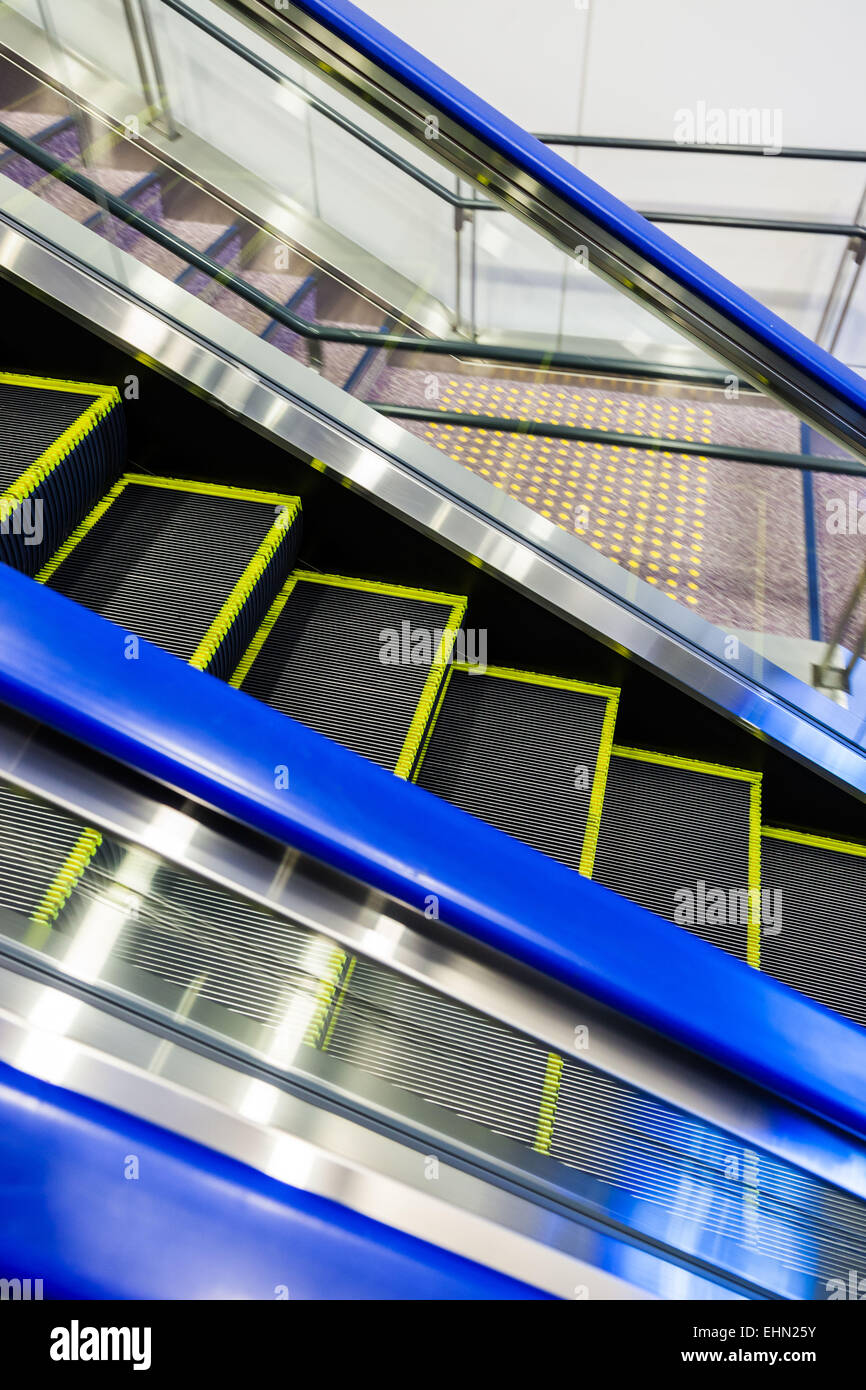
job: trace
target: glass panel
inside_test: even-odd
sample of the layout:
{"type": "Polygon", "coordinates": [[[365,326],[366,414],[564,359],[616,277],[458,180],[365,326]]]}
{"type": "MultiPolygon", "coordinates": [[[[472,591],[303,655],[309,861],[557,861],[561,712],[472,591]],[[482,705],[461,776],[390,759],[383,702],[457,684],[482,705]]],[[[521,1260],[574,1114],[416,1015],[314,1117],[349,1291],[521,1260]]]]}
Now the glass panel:
{"type": "MultiPolygon", "coordinates": [[[[25,947],[64,975],[116,999],[133,999],[155,1015],[264,1063],[278,1075],[303,1081],[331,1099],[349,1100],[353,1113],[385,1113],[433,1153],[479,1152],[493,1171],[503,1162],[522,1169],[525,1188],[546,1193],[574,1215],[610,1221],[675,1257],[696,1257],[708,1267],[783,1297],[824,1298],[831,1280],[861,1266],[866,1254],[865,1205],[578,1061],[549,1054],[538,1043],[272,912],[136,847],[82,825],[63,812],[5,784],[0,786],[0,937],[8,947],[25,947]]],[[[45,1029],[27,1042],[39,1050],[38,1069],[62,1085],[65,1050],[50,1045],[68,1030],[78,1004],[70,995],[67,1009],[35,1022],[45,1029]]],[[[239,1072],[235,1104],[244,1117],[267,1124],[273,1112],[273,1087],[239,1072]]],[[[24,1055],[16,1060],[26,1070],[37,1059],[24,1055]]],[[[634,1277],[640,1281],[640,1256],[636,1251],[634,1277]]]]}
{"type": "MultiPolygon", "coordinates": [[[[678,330],[600,278],[582,254],[567,255],[445,167],[436,140],[411,142],[246,26],[203,1],[195,10],[213,29],[206,33],[174,5],[149,4],[167,104],[161,114],[146,105],[158,85],[129,68],[130,45],[120,6],[100,33],[88,5],[64,5],[62,25],[48,43],[20,14],[1,22],[0,39],[20,52],[0,69],[0,135],[13,147],[0,160],[0,175],[40,196],[118,247],[117,278],[124,281],[132,255],[336,385],[402,421],[404,428],[465,467],[494,488],[575,541],[569,559],[578,570],[604,557],[603,581],[640,610],[659,613],[652,591],[670,600],[664,620],[720,660],[761,679],[754,651],[809,685],[855,578],[861,540],[832,546],[825,524],[828,500],[864,480],[800,470],[802,455],[851,458],[687,341],[678,330]],[[77,94],[73,102],[30,73],[35,67],[77,94]],[[419,336],[452,342],[451,352],[419,350],[419,336]],[[133,227],[120,203],[105,209],[108,194],[146,218],[133,227]],[[97,190],[68,186],[68,172],[84,173],[97,190]],[[192,252],[208,257],[202,269],[189,268],[192,252]],[[688,625],[689,612],[712,626],[688,625]],[[114,64],[115,40],[126,56],[114,64]]],[[[860,721],[843,723],[828,702],[825,718],[862,742],[860,721]]],[[[789,681],[785,698],[808,705],[808,691],[789,681]]]]}

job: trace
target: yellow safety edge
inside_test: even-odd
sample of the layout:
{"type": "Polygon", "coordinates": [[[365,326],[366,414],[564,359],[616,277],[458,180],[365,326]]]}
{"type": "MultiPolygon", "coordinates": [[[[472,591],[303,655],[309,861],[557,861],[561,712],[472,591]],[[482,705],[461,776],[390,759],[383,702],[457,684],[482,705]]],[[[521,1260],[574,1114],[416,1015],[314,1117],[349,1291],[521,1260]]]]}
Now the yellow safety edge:
{"type": "Polygon", "coordinates": [[[87,827],[82,832],[30,919],[32,925],[25,938],[28,945],[38,946],[44,943],[52,923],[57,917],[102,841],[101,832],[87,827]]]}
{"type": "Polygon", "coordinates": [[[761,932],[762,928],[761,909],[761,781],[753,781],[750,787],[749,820],[749,847],[748,870],[749,880],[747,942],[747,963],[759,971],[761,967],[761,932]]]}
{"type": "Polygon", "coordinates": [[[121,481],[156,488],[241,500],[260,502],[282,507],[292,503],[300,504],[300,498],[262,490],[241,488],[231,485],[211,483],[144,474],[129,473],[124,475],[121,481]]]}
{"type": "Polygon", "coordinates": [[[318,981],[315,996],[315,1008],[305,1033],[304,1042],[311,1046],[317,1047],[328,1010],[334,999],[341,973],[347,958],[347,952],[339,946],[334,946],[328,961],[324,977],[318,981]]]}
{"type": "Polygon", "coordinates": [[[297,574],[292,574],[271,606],[228,683],[235,688],[240,688],[271,632],[297,583],[297,574]]]}
{"type": "Polygon", "coordinates": [[[425,759],[428,748],[446,697],[452,674],[457,663],[449,663],[445,676],[438,690],[436,706],[428,722],[425,734],[411,776],[412,783],[416,783],[425,759]]]}
{"type": "Polygon", "coordinates": [[[35,576],[38,583],[45,583],[49,579],[123,492],[128,481],[123,477],[94,507],[91,511],[35,576]]]}
{"type": "Polygon", "coordinates": [[[0,506],[12,505],[17,506],[39,486],[111,409],[120,404],[120,394],[115,386],[102,386],[45,379],[8,373],[0,373],[0,383],[90,395],[95,395],[96,399],[58,437],[0,496],[0,506]]]}
{"type": "MultiPolygon", "coordinates": [[[[395,775],[404,779],[409,777],[415,763],[428,723],[434,710],[440,685],[445,675],[458,632],[467,608],[468,598],[453,598],[451,612],[444,628],[439,646],[432,662],[417,706],[394,770],[395,775]]],[[[437,599],[441,603],[445,596],[439,595],[437,599]]]]}
{"type": "Polygon", "coordinates": [[[563,1058],[557,1054],[549,1052],[547,1060],[537,1123],[536,1136],[533,1147],[538,1153],[549,1154],[551,1147],[555,1116],[563,1068],[563,1058]]]}
{"type": "Polygon", "coordinates": [[[454,595],[380,582],[297,570],[291,576],[271,607],[228,683],[237,689],[241,687],[272,631],[297,583],[302,582],[317,583],[327,587],[340,587],[392,596],[411,597],[421,601],[450,605],[451,610],[394,770],[395,774],[403,779],[409,776],[415,763],[419,745],[424,737],[448,660],[467,605],[467,599],[454,595]]]}
{"type": "Polygon", "coordinates": [[[606,696],[607,702],[597,756],[584,839],[578,870],[585,877],[592,877],[600,832],[602,814],[612,752],[614,745],[614,735],[620,691],[612,688],[606,696]]]}
{"type": "Polygon", "coordinates": [[[762,827],[762,837],[789,842],[815,848],[862,857],[866,857],[866,845],[808,833],[771,827],[762,827]]]}
{"type": "Polygon", "coordinates": [[[327,1050],[337,1022],[358,958],[354,955],[347,966],[337,1000],[324,1038],[321,1045],[321,1050],[327,1050]]]}
{"type": "Polygon", "coordinates": [[[332,574],[325,574],[314,571],[296,570],[293,577],[301,581],[321,584],[330,587],[347,588],[390,596],[400,596],[452,606],[460,602],[468,602],[464,597],[432,590],[416,588],[402,585],[332,574]]]}
{"type": "Polygon", "coordinates": [[[286,498],[280,504],[283,508],[276,522],[271,526],[192,655],[189,664],[200,671],[208,667],[220,645],[225,639],[258,581],[266,570],[289,533],[300,512],[300,498],[286,498]]]}
{"type": "Polygon", "coordinates": [[[615,744],[611,751],[614,756],[696,772],[760,784],[762,775],[760,772],[642,749],[631,748],[615,744]]]}

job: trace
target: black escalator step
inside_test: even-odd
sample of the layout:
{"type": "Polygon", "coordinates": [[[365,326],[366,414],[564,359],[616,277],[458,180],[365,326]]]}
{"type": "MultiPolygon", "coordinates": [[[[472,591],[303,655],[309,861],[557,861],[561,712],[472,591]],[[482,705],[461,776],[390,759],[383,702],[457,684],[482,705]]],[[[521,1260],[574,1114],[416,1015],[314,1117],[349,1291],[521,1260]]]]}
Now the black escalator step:
{"type": "Polygon", "coordinates": [[[765,924],[760,943],[760,969],[857,1023],[866,1027],[866,846],[781,830],[764,830],[762,858],[762,889],[778,894],[774,902],[775,930],[768,931],[765,924]]]}
{"type": "Polygon", "coordinates": [[[297,498],[214,485],[127,474],[95,508],[37,578],[135,634],[218,676],[229,675],[291,568],[297,549],[300,525],[300,504],[297,498]]]}
{"type": "Polygon", "coordinates": [[[135,848],[118,856],[103,886],[105,901],[123,901],[125,908],[111,957],[129,970],[144,971],[151,979],[144,992],[148,998],[175,1010],[191,990],[197,998],[255,1022],[260,1037],[262,1025],[285,1050],[285,1056],[276,1056],[274,1045],[266,1048],[277,1065],[291,1062],[299,1043],[315,1044],[345,959],[345,952],[330,940],[298,927],[216,885],[197,879],[135,848]]]}
{"type": "Polygon", "coordinates": [[[619,692],[615,689],[501,668],[487,668],[484,672],[456,663],[416,778],[419,785],[577,870],[591,874],[619,692]]]}
{"type": "Polygon", "coordinates": [[[448,657],[467,602],[462,597],[366,581],[297,571],[277,598],[230,683],[403,777],[411,771],[445,674],[448,657]]]}
{"type": "Polygon", "coordinates": [[[496,1022],[368,962],[355,958],[350,978],[335,1000],[333,1012],[319,1044],[325,1052],[382,1080],[532,1147],[537,1143],[548,1055],[539,1045],[496,1022]]]}
{"type": "Polygon", "coordinates": [[[598,881],[751,964],[757,964],[760,875],[760,774],[656,753],[614,748],[609,770],[594,875],[598,881]]]}
{"type": "Polygon", "coordinates": [[[58,914],[99,845],[101,837],[54,807],[46,805],[9,786],[1,786],[0,791],[0,881],[3,907],[30,919],[37,925],[49,925],[58,914]]]}
{"type": "Polygon", "coordinates": [[[81,521],[110,482],[119,474],[125,458],[125,429],[117,388],[0,373],[0,559],[32,576],[81,521]]]}

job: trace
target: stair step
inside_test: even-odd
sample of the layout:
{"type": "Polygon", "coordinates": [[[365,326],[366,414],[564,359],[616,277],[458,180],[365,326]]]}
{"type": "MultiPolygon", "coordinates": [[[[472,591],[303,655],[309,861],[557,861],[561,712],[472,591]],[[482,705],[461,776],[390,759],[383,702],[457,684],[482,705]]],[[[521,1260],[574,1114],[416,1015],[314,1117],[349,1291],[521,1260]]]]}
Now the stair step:
{"type": "Polygon", "coordinates": [[[619,693],[616,689],[504,668],[488,668],[482,673],[465,664],[455,665],[416,778],[419,785],[579,871],[591,874],[619,693]]]}
{"type": "Polygon", "coordinates": [[[467,605],[464,597],[338,576],[296,571],[278,596],[230,683],[403,777],[410,774],[438,696],[452,643],[467,605]],[[409,639],[413,632],[420,633],[417,664],[410,659],[409,639]],[[390,634],[406,635],[405,652],[388,640],[390,634]]]}
{"type": "Polygon", "coordinates": [[[293,564],[300,535],[300,501],[297,497],[129,473],[103,498],[36,577],[131,632],[212,674],[225,677],[232,671],[293,564]]]}
{"type": "Polygon", "coordinates": [[[110,482],[118,476],[125,456],[125,426],[119,394],[115,387],[63,381],[0,372],[0,559],[32,576],[81,521],[110,482]]]}
{"type": "Polygon", "coordinates": [[[530,1147],[536,1142],[548,1060],[546,1049],[499,1023],[355,956],[348,963],[319,1037],[318,1047],[334,1058],[530,1147]]]}
{"type": "Polygon", "coordinates": [[[760,773],[646,751],[614,746],[608,775],[594,875],[598,881],[751,964],[757,965],[759,927],[749,920],[749,904],[726,897],[732,892],[744,895],[760,889],[760,773]],[[699,889],[702,883],[706,894],[721,889],[728,904],[722,923],[712,920],[718,913],[699,889]],[[694,921],[682,920],[677,914],[679,891],[693,893],[694,921]],[[728,909],[732,901],[744,910],[742,918],[728,909]]]}
{"type": "Polygon", "coordinates": [[[866,1027],[866,846],[838,840],[779,829],[764,828],[762,852],[762,888],[780,893],[780,932],[762,932],[760,947],[760,968],[768,974],[866,1027]]]}

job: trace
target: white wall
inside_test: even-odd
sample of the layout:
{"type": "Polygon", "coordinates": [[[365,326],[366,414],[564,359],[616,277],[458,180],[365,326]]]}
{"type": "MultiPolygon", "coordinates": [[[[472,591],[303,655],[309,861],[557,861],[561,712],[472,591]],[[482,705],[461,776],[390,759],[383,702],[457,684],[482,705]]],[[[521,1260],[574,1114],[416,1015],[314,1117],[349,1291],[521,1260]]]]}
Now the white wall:
{"type": "MultiPolygon", "coordinates": [[[[723,0],[535,0],[530,7],[497,0],[437,0],[434,6],[399,0],[364,0],[364,9],[529,130],[664,139],[676,139],[676,112],[704,107],[779,109],[784,144],[866,149],[866,102],[863,97],[863,56],[866,51],[866,3],[855,0],[723,0]]],[[[637,209],[716,211],[768,217],[851,222],[866,181],[866,165],[675,154],[582,151],[573,156],[582,169],[637,209]]],[[[669,233],[804,330],[814,334],[844,245],[838,238],[677,227],[669,233]]],[[[866,337],[849,331],[843,344],[848,355],[866,361],[866,337]]]]}

